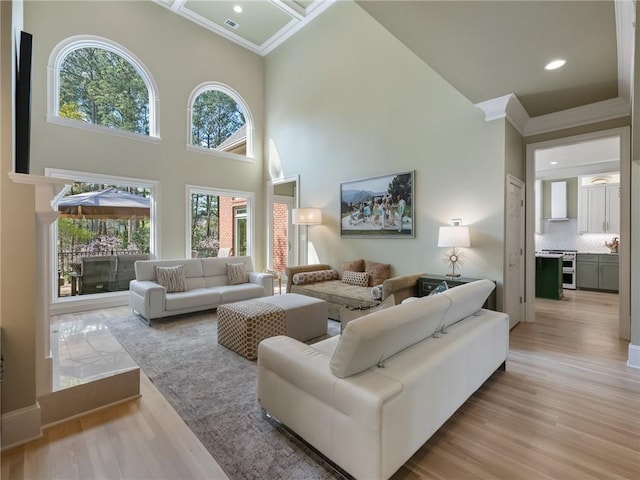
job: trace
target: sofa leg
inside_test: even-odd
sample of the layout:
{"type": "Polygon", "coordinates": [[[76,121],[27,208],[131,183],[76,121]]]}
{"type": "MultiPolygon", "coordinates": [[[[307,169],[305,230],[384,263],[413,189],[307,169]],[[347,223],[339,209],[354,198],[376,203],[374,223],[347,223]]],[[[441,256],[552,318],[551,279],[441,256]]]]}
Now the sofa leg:
{"type": "Polygon", "coordinates": [[[506,371],[506,359],[498,368],[498,370],[502,371],[506,371]]]}

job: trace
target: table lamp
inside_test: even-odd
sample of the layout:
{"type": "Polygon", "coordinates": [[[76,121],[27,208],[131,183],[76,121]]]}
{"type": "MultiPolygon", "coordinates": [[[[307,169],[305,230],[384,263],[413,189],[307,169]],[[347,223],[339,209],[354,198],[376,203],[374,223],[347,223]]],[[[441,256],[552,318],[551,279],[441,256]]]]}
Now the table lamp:
{"type": "Polygon", "coordinates": [[[460,273],[456,273],[456,267],[463,264],[461,258],[463,253],[459,248],[466,247],[470,247],[469,227],[465,226],[461,226],[442,226],[439,228],[438,245],[440,247],[447,247],[452,249],[447,254],[445,261],[447,261],[452,268],[451,272],[446,274],[447,277],[451,277],[453,278],[460,277],[460,273]]]}

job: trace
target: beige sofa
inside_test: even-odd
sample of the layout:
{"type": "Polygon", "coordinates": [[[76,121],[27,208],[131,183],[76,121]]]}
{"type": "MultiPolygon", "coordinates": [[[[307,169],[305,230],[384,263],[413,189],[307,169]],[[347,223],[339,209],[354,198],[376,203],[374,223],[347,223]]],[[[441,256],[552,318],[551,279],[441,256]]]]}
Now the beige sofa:
{"type": "Polygon", "coordinates": [[[215,308],[221,304],[234,302],[273,295],[273,275],[254,271],[251,257],[242,256],[240,257],[214,257],[198,259],[148,260],[135,262],[135,271],[136,279],[130,282],[129,289],[130,307],[148,323],[153,319],[215,308]],[[184,264],[185,290],[167,294],[167,289],[158,282],[156,267],[172,267],[184,264]],[[244,264],[248,282],[236,284],[230,284],[226,265],[239,263],[244,264]]]}
{"type": "Polygon", "coordinates": [[[282,336],[267,338],[259,344],[258,357],[257,393],[260,404],[268,414],[300,437],[335,464],[357,479],[387,479],[415,453],[466,400],[497,370],[505,367],[508,349],[509,318],[504,313],[481,309],[486,298],[495,287],[489,280],[480,280],[453,288],[441,294],[420,298],[366,315],[349,322],[342,334],[310,345],[282,336]]]}
{"type": "Polygon", "coordinates": [[[323,281],[299,285],[293,284],[293,278],[296,273],[330,270],[333,268],[327,264],[313,264],[309,265],[287,267],[285,271],[287,278],[287,292],[300,294],[322,299],[328,303],[328,318],[340,321],[340,311],[344,306],[356,309],[366,309],[377,305],[388,297],[394,295],[395,303],[400,303],[406,298],[417,295],[417,281],[419,277],[425,275],[424,273],[406,275],[389,278],[382,283],[382,295],[380,300],[373,300],[371,293],[372,288],[346,284],[339,279],[323,281]]]}

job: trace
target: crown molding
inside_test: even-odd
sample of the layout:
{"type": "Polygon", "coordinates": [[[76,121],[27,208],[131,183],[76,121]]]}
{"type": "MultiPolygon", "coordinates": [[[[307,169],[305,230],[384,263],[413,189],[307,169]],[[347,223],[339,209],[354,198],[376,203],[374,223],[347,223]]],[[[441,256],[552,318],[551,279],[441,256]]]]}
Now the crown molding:
{"type": "Polygon", "coordinates": [[[630,103],[633,78],[633,58],[634,46],[635,2],[632,0],[615,0],[614,7],[615,5],[616,31],[618,67],[618,95],[630,103]]]}
{"type": "Polygon", "coordinates": [[[481,109],[485,114],[485,121],[490,121],[501,118],[506,118],[520,133],[524,135],[525,128],[530,118],[528,114],[514,93],[507,95],[500,97],[475,104],[475,106],[481,109]]]}
{"type": "Polygon", "coordinates": [[[628,100],[620,97],[611,99],[541,116],[531,118],[527,123],[524,130],[524,135],[527,136],[544,133],[614,119],[631,115],[631,106],[628,100]]]}
{"type": "Polygon", "coordinates": [[[620,97],[549,114],[531,118],[514,94],[504,96],[478,103],[474,105],[485,112],[485,121],[490,121],[502,118],[508,119],[523,136],[527,136],[549,132],[627,116],[631,115],[631,106],[629,101],[620,97]]]}

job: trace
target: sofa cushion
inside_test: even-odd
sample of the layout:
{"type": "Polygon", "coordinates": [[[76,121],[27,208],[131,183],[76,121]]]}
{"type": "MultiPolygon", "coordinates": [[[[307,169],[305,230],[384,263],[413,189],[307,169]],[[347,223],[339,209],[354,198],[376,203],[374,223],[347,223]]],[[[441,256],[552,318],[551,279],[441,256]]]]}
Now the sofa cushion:
{"type": "Polygon", "coordinates": [[[369,273],[365,272],[344,271],[342,281],[347,284],[356,286],[367,287],[369,283],[369,273]]]}
{"type": "Polygon", "coordinates": [[[451,305],[443,317],[438,330],[444,329],[453,324],[479,311],[486,300],[495,287],[495,283],[489,280],[484,279],[475,281],[448,289],[435,297],[445,296],[451,300],[451,305]]]}
{"type": "Polygon", "coordinates": [[[425,339],[433,334],[441,323],[444,315],[451,303],[450,299],[444,295],[422,297],[412,302],[398,305],[366,315],[349,322],[342,334],[335,351],[330,361],[330,369],[337,377],[344,378],[359,373],[376,365],[380,365],[388,358],[406,348],[425,339]]]}
{"type": "Polygon", "coordinates": [[[186,288],[185,281],[184,265],[178,265],[174,266],[169,266],[165,267],[157,266],[155,268],[158,283],[166,288],[167,293],[184,292],[186,288]]]}
{"type": "Polygon", "coordinates": [[[358,260],[342,262],[342,271],[364,272],[365,270],[365,263],[364,259],[358,259],[358,260]]]}
{"type": "Polygon", "coordinates": [[[179,311],[187,309],[213,308],[222,301],[222,297],[220,293],[206,289],[195,289],[182,292],[167,294],[165,302],[166,310],[169,311],[179,311]]]}
{"type": "Polygon", "coordinates": [[[373,286],[382,284],[386,279],[390,278],[390,264],[385,264],[373,262],[367,260],[365,263],[365,270],[369,275],[369,286],[373,287],[373,286]]]}
{"type": "Polygon", "coordinates": [[[236,285],[246,283],[248,282],[248,274],[244,263],[227,263],[227,271],[228,281],[229,285],[236,285]]]}
{"type": "Polygon", "coordinates": [[[337,272],[332,269],[327,270],[321,270],[306,272],[301,272],[294,274],[292,281],[297,285],[326,281],[334,280],[339,277],[337,272]]]}

